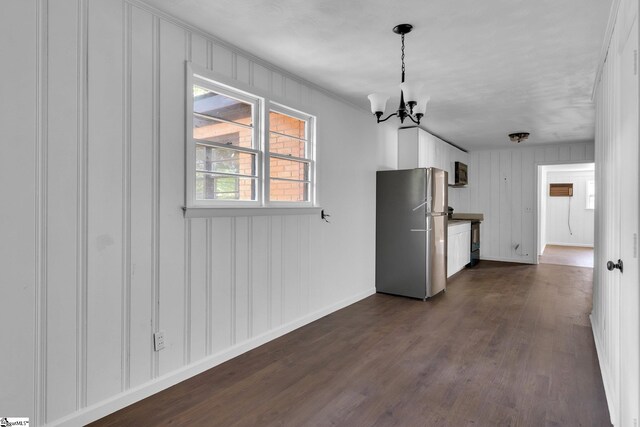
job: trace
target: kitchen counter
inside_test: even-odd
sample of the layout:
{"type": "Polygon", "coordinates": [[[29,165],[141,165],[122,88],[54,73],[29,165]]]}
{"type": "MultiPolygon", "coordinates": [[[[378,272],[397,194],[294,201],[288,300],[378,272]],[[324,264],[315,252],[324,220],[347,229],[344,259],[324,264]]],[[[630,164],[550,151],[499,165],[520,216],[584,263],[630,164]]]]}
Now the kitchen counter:
{"type": "Polygon", "coordinates": [[[450,221],[455,220],[468,220],[483,221],[485,216],[481,213],[453,213],[452,218],[450,221]]]}
{"type": "Polygon", "coordinates": [[[467,223],[471,224],[471,220],[453,219],[449,219],[448,222],[448,226],[450,227],[455,226],[461,224],[467,223]]]}

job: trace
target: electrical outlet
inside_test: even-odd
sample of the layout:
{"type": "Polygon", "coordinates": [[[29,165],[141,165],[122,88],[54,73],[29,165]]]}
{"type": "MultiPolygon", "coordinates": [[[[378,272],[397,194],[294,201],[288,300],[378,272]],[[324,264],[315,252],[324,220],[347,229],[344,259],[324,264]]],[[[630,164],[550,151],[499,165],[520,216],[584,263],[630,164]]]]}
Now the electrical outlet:
{"type": "Polygon", "coordinates": [[[153,336],[154,340],[154,351],[158,351],[162,350],[165,346],[164,333],[163,331],[157,331],[159,332],[155,332],[153,336]]]}

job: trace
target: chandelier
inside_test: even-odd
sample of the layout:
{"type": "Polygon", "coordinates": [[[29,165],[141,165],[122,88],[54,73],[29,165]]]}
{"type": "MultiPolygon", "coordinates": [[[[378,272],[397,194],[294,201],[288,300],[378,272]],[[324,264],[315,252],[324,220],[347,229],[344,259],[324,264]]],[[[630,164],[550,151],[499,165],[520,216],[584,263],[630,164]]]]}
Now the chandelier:
{"type": "Polygon", "coordinates": [[[406,117],[419,126],[421,118],[424,116],[429,98],[428,96],[423,103],[418,103],[417,99],[422,88],[422,83],[412,84],[405,82],[405,64],[404,60],[405,56],[405,46],[404,42],[405,34],[410,33],[413,27],[409,24],[400,24],[393,28],[393,32],[400,35],[402,43],[401,47],[402,77],[400,86],[400,103],[397,111],[382,119],[387,101],[390,96],[380,93],[375,93],[368,95],[371,105],[371,110],[377,119],[377,123],[384,122],[393,116],[397,116],[403,124],[406,117]]]}

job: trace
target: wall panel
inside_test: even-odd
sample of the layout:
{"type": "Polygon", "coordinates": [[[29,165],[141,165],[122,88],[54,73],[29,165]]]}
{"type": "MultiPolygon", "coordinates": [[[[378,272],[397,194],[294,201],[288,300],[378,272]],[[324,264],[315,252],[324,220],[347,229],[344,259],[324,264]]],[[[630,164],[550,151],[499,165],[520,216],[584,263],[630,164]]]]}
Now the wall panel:
{"type": "Polygon", "coordinates": [[[209,45],[207,40],[203,37],[197,34],[188,33],[190,46],[190,60],[194,63],[206,68],[209,67],[209,45]]]}
{"type": "Polygon", "coordinates": [[[3,2],[3,12],[0,16],[0,50],[3,58],[12,58],[12,63],[21,65],[0,67],[0,91],[4,99],[16,102],[0,102],[0,127],[3,141],[0,159],[0,183],[15,183],[15,185],[0,185],[0,195],[7,204],[0,211],[0,235],[7,244],[0,245],[0,299],[4,302],[0,315],[0,335],[7,346],[0,364],[0,375],[4,386],[0,388],[0,401],[7,414],[29,414],[41,422],[37,411],[43,403],[44,388],[41,383],[42,366],[33,366],[40,361],[43,348],[38,324],[42,322],[40,304],[44,287],[42,248],[39,243],[43,234],[44,213],[39,207],[44,197],[40,167],[44,158],[46,122],[42,116],[41,108],[46,89],[43,85],[47,69],[42,62],[46,53],[42,32],[46,30],[39,2],[18,0],[3,2]]]}
{"type": "Polygon", "coordinates": [[[99,0],[90,3],[88,27],[92,30],[89,36],[90,52],[100,52],[100,55],[90,54],[88,68],[89,115],[88,120],[88,224],[87,343],[87,404],[94,404],[122,391],[123,387],[122,333],[123,311],[123,261],[122,257],[124,226],[123,217],[123,91],[123,38],[124,32],[123,3],[106,0],[99,0]]]}
{"type": "Polygon", "coordinates": [[[251,263],[251,278],[250,282],[251,288],[251,295],[249,311],[251,314],[251,331],[253,336],[257,336],[269,330],[269,317],[271,300],[270,277],[270,266],[269,262],[270,256],[270,218],[266,217],[253,217],[252,221],[251,234],[249,238],[251,243],[251,253],[250,257],[251,263]]]}
{"type": "Polygon", "coordinates": [[[188,253],[189,265],[189,290],[190,301],[188,307],[190,312],[188,333],[189,333],[189,361],[198,360],[206,356],[210,351],[207,347],[207,334],[209,329],[208,324],[210,320],[208,314],[209,307],[208,302],[210,274],[208,268],[210,261],[209,237],[210,228],[207,219],[192,219],[188,230],[190,246],[188,253]]]}
{"type": "Polygon", "coordinates": [[[250,337],[250,329],[252,325],[251,313],[249,309],[251,302],[250,288],[251,272],[250,268],[252,263],[251,257],[251,244],[250,237],[252,233],[251,228],[252,222],[252,218],[248,217],[239,217],[234,219],[234,240],[233,245],[234,249],[233,258],[234,262],[233,281],[233,290],[234,336],[233,338],[235,343],[243,342],[250,337]]]}
{"type": "Polygon", "coordinates": [[[252,85],[267,93],[271,93],[271,71],[265,67],[259,64],[253,64],[253,76],[252,85]]]}
{"type": "Polygon", "coordinates": [[[284,264],[286,260],[284,248],[284,235],[285,229],[283,216],[276,216],[271,217],[270,232],[270,269],[271,277],[270,328],[280,327],[284,323],[283,310],[283,296],[285,291],[284,280],[284,264]]]}
{"type": "Polygon", "coordinates": [[[212,218],[211,223],[211,255],[210,268],[211,285],[210,297],[211,323],[209,328],[212,354],[234,344],[235,332],[235,314],[234,279],[235,231],[235,218],[212,218]]]}
{"type": "Polygon", "coordinates": [[[154,57],[153,50],[148,47],[153,46],[154,30],[153,15],[136,7],[131,9],[130,60],[130,81],[136,84],[130,84],[130,162],[131,166],[130,195],[131,244],[130,249],[131,276],[130,280],[131,294],[130,305],[132,309],[130,314],[129,349],[129,386],[134,387],[153,379],[152,362],[152,336],[154,275],[152,273],[154,266],[153,242],[154,230],[152,226],[153,210],[153,162],[154,144],[153,140],[154,106],[153,100],[154,86],[153,81],[154,57]]]}
{"type": "Polygon", "coordinates": [[[510,160],[511,178],[511,193],[509,197],[509,210],[511,213],[511,217],[509,245],[509,250],[508,255],[513,256],[518,254],[524,245],[524,239],[522,225],[524,214],[522,182],[523,182],[522,163],[522,151],[514,151],[511,156],[510,160]],[[521,246],[516,250],[516,244],[521,246]]]}
{"type": "Polygon", "coordinates": [[[222,74],[228,77],[232,77],[234,72],[235,65],[234,56],[233,52],[220,44],[214,42],[211,44],[212,48],[212,70],[222,74]]]}
{"type": "Polygon", "coordinates": [[[48,84],[47,171],[48,179],[47,187],[48,199],[52,202],[47,204],[47,272],[46,303],[54,309],[46,310],[47,335],[57,338],[47,341],[46,356],[46,419],[56,419],[76,409],[77,399],[77,335],[66,333],[77,329],[77,317],[76,282],[78,240],[70,237],[76,235],[76,225],[78,221],[78,211],[68,208],[77,206],[79,187],[77,169],[68,167],[78,162],[77,152],[78,142],[77,124],[75,115],[78,108],[77,84],[78,78],[78,51],[67,47],[77,45],[78,32],[76,28],[67,24],[69,19],[78,21],[78,5],[72,2],[61,3],[51,2],[48,6],[48,32],[51,37],[48,46],[48,84]]]}
{"type": "Polygon", "coordinates": [[[184,81],[187,39],[185,30],[169,22],[161,21],[159,32],[159,82],[160,86],[159,107],[159,150],[160,156],[159,195],[159,293],[158,297],[159,321],[155,329],[165,331],[165,348],[159,355],[159,375],[165,374],[183,365],[184,345],[184,316],[180,307],[184,306],[184,256],[185,242],[183,213],[181,208],[184,203],[184,145],[175,142],[184,140],[185,113],[185,86],[176,82],[184,81]]]}
{"type": "Polygon", "coordinates": [[[235,62],[236,66],[235,79],[245,84],[250,85],[252,84],[251,77],[251,64],[249,60],[239,55],[235,55],[235,62]]]}
{"type": "Polygon", "coordinates": [[[271,91],[272,95],[276,96],[281,99],[285,97],[284,92],[284,76],[277,72],[271,72],[271,91]]]}

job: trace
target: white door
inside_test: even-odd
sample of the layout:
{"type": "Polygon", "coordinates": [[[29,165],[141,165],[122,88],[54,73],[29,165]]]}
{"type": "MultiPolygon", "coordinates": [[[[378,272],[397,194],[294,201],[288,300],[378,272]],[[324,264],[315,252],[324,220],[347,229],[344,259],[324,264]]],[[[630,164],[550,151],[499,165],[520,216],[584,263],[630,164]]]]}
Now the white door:
{"type": "Polygon", "coordinates": [[[620,417],[618,426],[638,426],[638,419],[640,370],[639,365],[640,332],[639,321],[640,302],[637,247],[639,212],[639,151],[638,116],[639,112],[638,75],[637,53],[638,47],[637,1],[622,3],[630,9],[624,12],[621,24],[624,30],[619,49],[621,95],[620,100],[620,113],[619,166],[616,170],[620,190],[619,229],[619,257],[623,263],[623,271],[616,269],[609,274],[619,274],[620,306],[619,318],[620,344],[620,393],[620,417]]]}

